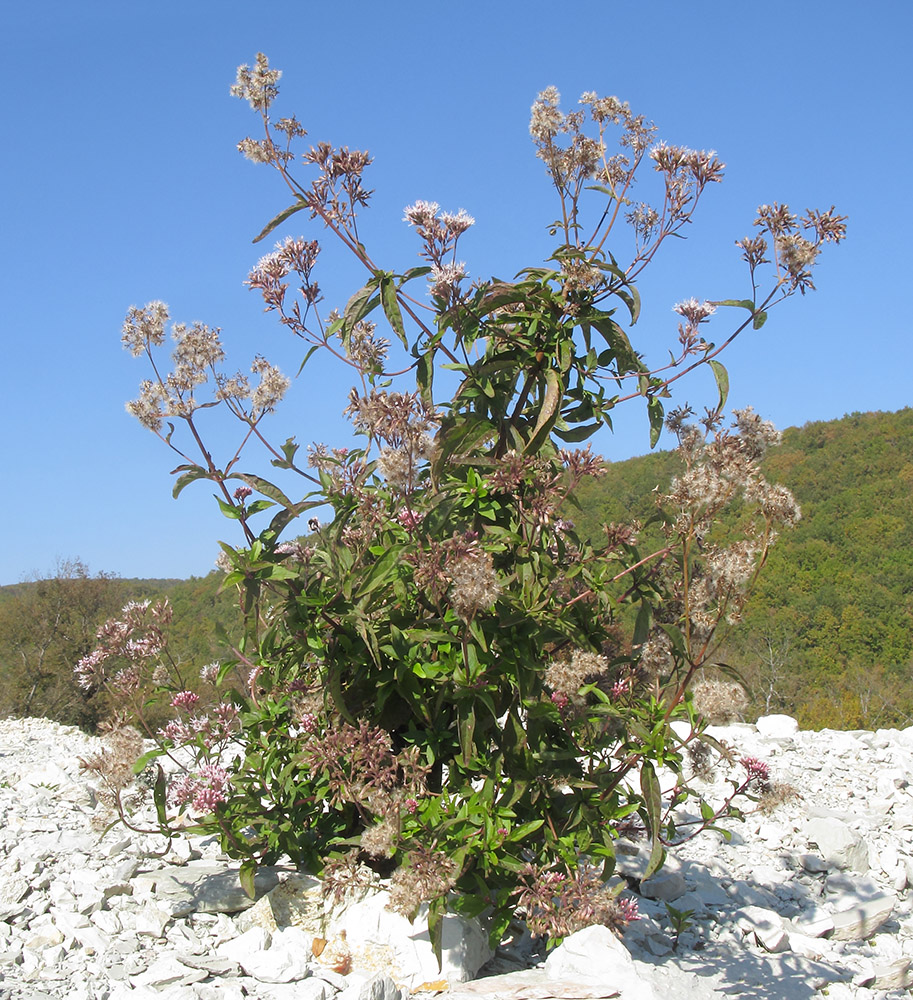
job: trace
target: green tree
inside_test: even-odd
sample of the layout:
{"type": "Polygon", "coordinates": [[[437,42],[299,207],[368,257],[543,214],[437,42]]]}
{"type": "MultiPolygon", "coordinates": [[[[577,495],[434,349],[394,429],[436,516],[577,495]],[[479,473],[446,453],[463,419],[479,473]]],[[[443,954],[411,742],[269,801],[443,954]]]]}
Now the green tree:
{"type": "Polygon", "coordinates": [[[85,564],[77,559],[59,562],[54,576],[16,588],[14,593],[0,604],[0,713],[18,716],[40,716],[92,729],[98,719],[100,707],[97,699],[90,697],[78,687],[73,674],[74,665],[93,647],[98,626],[119,607],[122,597],[121,581],[106,573],[91,575],[85,564]]]}

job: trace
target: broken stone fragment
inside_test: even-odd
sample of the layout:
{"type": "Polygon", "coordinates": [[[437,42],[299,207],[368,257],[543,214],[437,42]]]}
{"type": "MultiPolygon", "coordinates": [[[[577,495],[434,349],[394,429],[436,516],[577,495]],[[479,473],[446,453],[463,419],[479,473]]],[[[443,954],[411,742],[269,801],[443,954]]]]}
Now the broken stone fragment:
{"type": "Polygon", "coordinates": [[[571,935],[550,955],[545,964],[546,975],[549,980],[609,984],[616,989],[621,1000],[654,1000],[653,988],[636,970],[632,957],[624,945],[607,927],[597,925],[585,928],[571,935]]]}
{"type": "Polygon", "coordinates": [[[865,840],[851,829],[847,824],[835,817],[814,817],[807,822],[805,834],[809,842],[817,845],[820,854],[825,861],[838,867],[864,873],[869,870],[869,851],[865,840]]]}
{"type": "Polygon", "coordinates": [[[851,941],[869,938],[892,916],[897,900],[896,896],[887,893],[879,896],[857,901],[852,906],[834,913],[832,917],[834,928],[832,937],[837,940],[851,941]]]}

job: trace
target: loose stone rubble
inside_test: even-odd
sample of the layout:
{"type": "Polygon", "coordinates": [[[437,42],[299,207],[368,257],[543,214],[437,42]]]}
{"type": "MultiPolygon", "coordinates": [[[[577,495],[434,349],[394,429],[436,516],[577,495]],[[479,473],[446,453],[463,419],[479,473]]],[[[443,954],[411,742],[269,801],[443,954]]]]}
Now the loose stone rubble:
{"type": "MultiPolygon", "coordinates": [[[[909,996],[913,975],[913,730],[804,733],[786,716],[710,730],[738,754],[767,761],[774,782],[797,793],[773,811],[748,811],[744,822],[726,821],[731,838],[710,830],[674,849],[664,870],[645,881],[647,850],[637,841],[618,841],[617,876],[637,899],[642,919],[629,925],[621,942],[604,927],[585,928],[548,955],[519,925],[493,957],[478,926],[454,915],[445,921],[442,967],[434,958],[422,915],[413,923],[386,909],[384,893],[372,890],[345,907],[325,910],[317,881],[282,865],[258,873],[256,904],[239,891],[236,868],[212,838],[182,837],[167,849],[163,838],[114,825],[78,760],[98,752],[101,741],[68,727],[37,719],[0,720],[0,1000],[397,1000],[438,994],[457,1000],[535,1000],[619,997],[626,1000],[713,1000],[734,997],[804,1000],[821,995],[836,1000],[909,996]]],[[[730,788],[721,775],[704,786],[709,797],[721,799],[730,788]]]]}

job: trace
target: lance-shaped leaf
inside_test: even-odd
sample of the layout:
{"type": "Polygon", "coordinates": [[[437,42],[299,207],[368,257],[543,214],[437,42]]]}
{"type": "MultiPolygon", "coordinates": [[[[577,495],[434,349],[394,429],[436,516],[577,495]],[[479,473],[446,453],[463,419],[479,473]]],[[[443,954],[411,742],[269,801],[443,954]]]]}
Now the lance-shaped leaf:
{"type": "Polygon", "coordinates": [[[664,422],[664,409],[659,399],[654,396],[648,399],[648,414],[650,425],[650,445],[651,449],[657,444],[663,428],[664,422]]]}
{"type": "Polygon", "coordinates": [[[239,879],[241,887],[247,896],[251,899],[256,899],[255,878],[257,870],[257,862],[252,859],[247,859],[241,864],[239,872],[239,879]]]}
{"type": "Polygon", "coordinates": [[[153,800],[159,825],[163,828],[167,827],[166,796],[167,798],[167,780],[162,766],[160,764],[156,766],[156,775],[153,787],[153,800]]]}
{"type": "Polygon", "coordinates": [[[659,782],[652,763],[648,761],[641,766],[641,786],[652,845],[650,858],[643,876],[644,881],[649,878],[662,866],[665,859],[665,852],[660,838],[661,828],[661,794],[659,782]]]}
{"type": "Polygon", "coordinates": [[[302,197],[294,204],[285,209],[275,216],[252,241],[255,244],[261,241],[292,215],[308,206],[307,200],[302,197]]]}
{"type": "Polygon", "coordinates": [[[563,389],[563,383],[558,372],[550,368],[544,372],[545,390],[543,400],[532,435],[524,450],[529,453],[535,453],[538,449],[549,432],[555,420],[562,399],[563,389]]]}
{"type": "Polygon", "coordinates": [[[353,294],[346,305],[343,316],[344,322],[347,329],[351,330],[354,325],[374,309],[378,303],[379,299],[375,294],[380,278],[374,278],[363,287],[353,294]]]}
{"type": "Polygon", "coordinates": [[[555,435],[562,440],[569,443],[577,443],[585,440],[591,436],[602,427],[602,422],[596,422],[565,430],[558,428],[554,431],[555,435]]]}
{"type": "Polygon", "coordinates": [[[709,360],[708,363],[712,370],[716,381],[720,396],[719,405],[720,410],[722,410],[728,397],[729,387],[729,379],[727,370],[721,363],[715,360],[709,360]]]}
{"type": "Polygon", "coordinates": [[[358,602],[379,588],[391,582],[397,574],[397,568],[402,552],[402,546],[393,546],[386,550],[382,556],[375,562],[364,578],[353,597],[353,602],[358,602]]]}
{"type": "Polygon", "coordinates": [[[469,767],[474,754],[474,736],[476,724],[476,716],[474,708],[470,705],[467,709],[464,703],[461,707],[458,723],[458,733],[462,757],[464,766],[469,767]]]}
{"type": "Polygon", "coordinates": [[[217,496],[213,495],[217,502],[223,515],[231,519],[240,519],[243,512],[241,507],[224,501],[217,496]]]}
{"type": "Polygon", "coordinates": [[[240,478],[253,488],[276,503],[286,508],[293,508],[295,505],[278,487],[266,480],[254,474],[244,473],[237,478],[240,478]]]}
{"type": "Polygon", "coordinates": [[[755,303],[751,300],[745,299],[741,300],[729,299],[709,302],[711,306],[717,307],[721,306],[728,307],[734,307],[743,308],[753,313],[755,309],[755,303]]]}
{"type": "Polygon", "coordinates": [[[402,315],[397,297],[397,292],[392,275],[385,274],[381,281],[380,288],[382,305],[385,316],[404,347],[408,347],[408,343],[402,315]]]}
{"type": "Polygon", "coordinates": [[[186,486],[195,481],[201,479],[212,479],[213,477],[208,471],[197,465],[182,465],[173,470],[171,474],[182,473],[176,481],[173,490],[173,497],[176,499],[186,486]]]}

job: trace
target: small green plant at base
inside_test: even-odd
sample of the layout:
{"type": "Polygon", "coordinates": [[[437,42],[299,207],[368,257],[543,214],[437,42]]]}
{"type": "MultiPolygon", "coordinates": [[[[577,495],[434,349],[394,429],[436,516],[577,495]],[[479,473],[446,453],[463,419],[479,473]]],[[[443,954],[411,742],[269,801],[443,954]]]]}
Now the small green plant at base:
{"type": "MultiPolygon", "coordinates": [[[[688,691],[737,617],[779,529],[799,519],[793,497],[762,478],[758,461],[778,433],[747,408],[723,426],[729,377],[716,356],[742,329],[761,329],[773,304],[811,287],[811,270],[823,245],[844,238],[843,220],[832,212],[795,217],[784,205],[760,207],[756,235],[738,242],[750,274],[751,299],[678,303],[677,347],[664,367],[650,370],[628,337],[641,309],[635,281],[663,244],[687,225],[704,190],[723,174],[715,155],[656,142],[654,126],[616,99],[584,94],[580,110],[564,113],[552,87],[533,104],[530,133],[560,201],[552,258],[520,269],[514,278],[469,282],[456,252],[474,219],[421,200],[405,208],[405,222],[417,233],[421,266],[395,271],[379,266],[361,241],[356,220],[368,202],[366,153],[318,143],[302,155],[311,181],[294,176],[292,144],[306,133],[296,118],[271,119],[279,75],[260,54],[254,66],[240,67],[234,92],[255,108],[264,132],[238,144],[245,156],[276,169],[295,200],[264,228],[260,240],[301,211],[318,222],[364,267],[368,279],[342,309],[325,310],[314,273],[322,250],[317,241],[288,237],[254,266],[247,282],[308,349],[327,351],[351,369],[354,383],[346,410],[363,447],[271,443],[263,423],[290,387],[290,379],[260,356],[247,374],[227,374],[218,330],[176,323],[170,374],[159,358],[170,316],[163,302],[129,310],[121,338],[132,354],[148,358],[153,372],[128,409],[181,457],[174,495],[197,480],[214,484],[220,509],[242,532],[241,544],[221,543],[226,588],[237,588],[243,621],[226,660],[211,673],[222,699],[212,713],[196,715],[198,699],[163,661],[162,612],[134,608],[78,666],[85,686],[116,686],[127,701],[151,684],[178,715],[157,733],[160,753],[194,752],[196,765],[169,784],[161,773],[153,792],[163,832],[183,813],[242,861],[241,881],[251,893],[255,868],[287,855],[299,866],[330,875],[337,895],[366,868],[387,877],[392,907],[411,917],[425,903],[437,948],[446,906],[482,918],[496,943],[518,912],[553,942],[592,921],[622,928],[637,909],[606,887],[619,830],[637,821],[652,845],[647,875],[660,868],[674,826],[664,810],[658,775],[663,768],[680,774],[685,745],[669,723],[689,719],[694,739],[703,739],[688,691]],[[609,525],[601,544],[585,541],[563,514],[578,484],[604,467],[583,442],[610,423],[613,408],[635,398],[645,401],[653,444],[666,423],[679,440],[684,470],[661,498],[666,541],[658,551],[640,551],[636,526],[609,525]],[[664,413],[672,382],[699,366],[711,367],[719,398],[698,426],[686,406],[664,413]],[[239,446],[220,462],[205,445],[200,421],[219,407],[240,423],[239,446]],[[294,483],[281,487],[240,463],[251,441],[294,483]],[[734,309],[743,317],[719,348],[702,336],[712,315],[734,309]],[[657,205],[631,201],[633,178],[644,163],[659,177],[657,205]],[[714,536],[715,517],[731,504],[743,511],[739,538],[714,536]],[[623,265],[608,249],[609,235],[629,225],[632,257],[623,265]],[[456,373],[456,391],[442,394],[442,372],[456,373]],[[280,540],[302,518],[310,533],[280,540]],[[619,135],[620,153],[608,152],[611,132],[619,135]]],[[[681,783],[675,804],[695,794],[681,783]]]]}
{"type": "Polygon", "coordinates": [[[692,918],[695,911],[692,909],[681,910],[674,907],[669,902],[665,902],[665,907],[673,934],[672,941],[673,950],[677,950],[681,935],[687,932],[693,926],[693,922],[692,918]]]}

